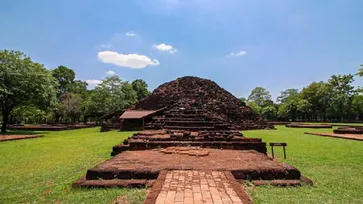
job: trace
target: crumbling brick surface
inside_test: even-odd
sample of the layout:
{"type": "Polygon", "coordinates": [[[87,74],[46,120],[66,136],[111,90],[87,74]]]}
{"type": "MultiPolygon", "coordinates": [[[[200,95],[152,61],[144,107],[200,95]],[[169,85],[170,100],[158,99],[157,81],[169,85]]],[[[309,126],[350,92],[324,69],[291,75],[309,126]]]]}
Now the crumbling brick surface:
{"type": "Polygon", "coordinates": [[[182,107],[187,109],[191,109],[195,108],[199,109],[206,110],[210,116],[224,120],[237,126],[240,130],[257,129],[272,128],[273,126],[269,124],[259,115],[254,112],[251,108],[227,91],[211,80],[187,76],[189,77],[182,77],[170,82],[163,84],[153,91],[151,95],[141,100],[131,107],[130,109],[148,110],[156,110],[165,107],[171,108],[174,107],[182,107]]]}

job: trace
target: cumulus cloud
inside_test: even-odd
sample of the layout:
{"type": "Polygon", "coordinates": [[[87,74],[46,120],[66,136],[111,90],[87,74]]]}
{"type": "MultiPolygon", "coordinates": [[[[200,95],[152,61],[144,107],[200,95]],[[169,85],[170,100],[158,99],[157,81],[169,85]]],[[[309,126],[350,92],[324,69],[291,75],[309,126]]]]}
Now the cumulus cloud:
{"type": "Polygon", "coordinates": [[[129,37],[134,37],[138,35],[134,32],[132,31],[131,31],[127,32],[124,34],[129,37]]]}
{"type": "Polygon", "coordinates": [[[86,80],[87,85],[88,83],[88,88],[90,89],[94,89],[95,87],[101,83],[102,83],[102,80],[90,79],[88,80],[86,80]]]}
{"type": "Polygon", "coordinates": [[[156,59],[151,59],[148,57],[144,55],[134,54],[123,54],[112,51],[101,51],[103,52],[98,52],[98,59],[104,63],[106,63],[113,64],[118,66],[131,68],[135,69],[139,69],[144,68],[147,66],[155,66],[160,65],[160,62],[156,59]]]}
{"type": "Polygon", "coordinates": [[[108,76],[112,76],[117,74],[115,72],[110,70],[111,71],[107,71],[106,73],[108,76]]]}
{"type": "Polygon", "coordinates": [[[228,55],[230,56],[239,57],[243,56],[248,52],[243,50],[242,51],[236,52],[232,52],[228,55]]]}
{"type": "Polygon", "coordinates": [[[153,47],[158,50],[160,51],[174,53],[178,51],[177,49],[173,48],[173,46],[162,43],[158,45],[154,45],[153,47]]]}

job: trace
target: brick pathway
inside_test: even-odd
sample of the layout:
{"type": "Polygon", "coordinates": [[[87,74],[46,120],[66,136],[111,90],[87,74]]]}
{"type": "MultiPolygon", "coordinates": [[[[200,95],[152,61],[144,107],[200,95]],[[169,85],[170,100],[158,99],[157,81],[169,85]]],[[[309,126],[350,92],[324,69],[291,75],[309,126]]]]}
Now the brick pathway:
{"type": "Polygon", "coordinates": [[[164,182],[160,186],[159,193],[156,198],[155,203],[158,204],[226,204],[240,204],[253,203],[248,199],[248,195],[243,190],[241,184],[237,183],[230,172],[212,171],[174,170],[166,173],[164,182]],[[234,190],[239,187],[242,192],[242,197],[240,190],[240,195],[234,190]],[[246,200],[247,196],[247,202],[241,201],[244,199],[246,200]]]}

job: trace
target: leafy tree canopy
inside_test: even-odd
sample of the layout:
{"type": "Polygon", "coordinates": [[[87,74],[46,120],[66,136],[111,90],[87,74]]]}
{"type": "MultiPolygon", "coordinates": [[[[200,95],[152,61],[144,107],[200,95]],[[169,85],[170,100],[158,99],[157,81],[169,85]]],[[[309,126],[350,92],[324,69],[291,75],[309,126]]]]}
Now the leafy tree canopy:
{"type": "Polygon", "coordinates": [[[266,102],[267,101],[271,101],[271,96],[270,94],[265,88],[261,87],[256,87],[255,90],[254,88],[248,98],[248,101],[252,101],[256,103],[256,104],[260,106],[264,106],[266,102]]]}
{"type": "Polygon", "coordinates": [[[131,83],[132,87],[135,91],[137,95],[137,99],[139,100],[146,97],[146,96],[150,95],[150,91],[148,90],[148,86],[146,82],[145,81],[141,79],[136,79],[138,80],[135,80],[131,83]]]}
{"type": "Polygon", "coordinates": [[[47,107],[52,106],[55,102],[55,87],[57,87],[57,83],[52,76],[50,72],[45,69],[43,65],[34,62],[24,54],[18,51],[0,50],[0,103],[1,113],[3,117],[3,122],[1,130],[2,132],[6,132],[6,127],[10,113],[18,106],[32,105],[42,107],[47,107]]]}

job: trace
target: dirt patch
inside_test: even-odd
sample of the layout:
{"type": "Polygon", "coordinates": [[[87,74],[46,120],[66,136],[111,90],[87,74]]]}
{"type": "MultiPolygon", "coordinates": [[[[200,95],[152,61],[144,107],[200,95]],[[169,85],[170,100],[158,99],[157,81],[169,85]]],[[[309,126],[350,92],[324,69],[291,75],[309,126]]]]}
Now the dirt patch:
{"type": "Polygon", "coordinates": [[[328,137],[339,138],[353,140],[363,141],[363,135],[361,134],[343,134],[327,133],[314,133],[306,132],[303,134],[312,135],[323,136],[328,137]]]}
{"type": "Polygon", "coordinates": [[[0,142],[15,140],[30,139],[34,138],[43,137],[42,135],[0,135],[0,142]]]}
{"type": "Polygon", "coordinates": [[[122,195],[122,196],[118,196],[115,200],[116,201],[114,201],[110,204],[131,204],[131,201],[130,203],[127,197],[128,196],[122,195]]]}
{"type": "Polygon", "coordinates": [[[209,151],[206,149],[198,147],[167,147],[169,148],[162,149],[159,151],[165,154],[176,154],[192,156],[200,157],[201,156],[207,156],[209,155],[209,151]]]}

